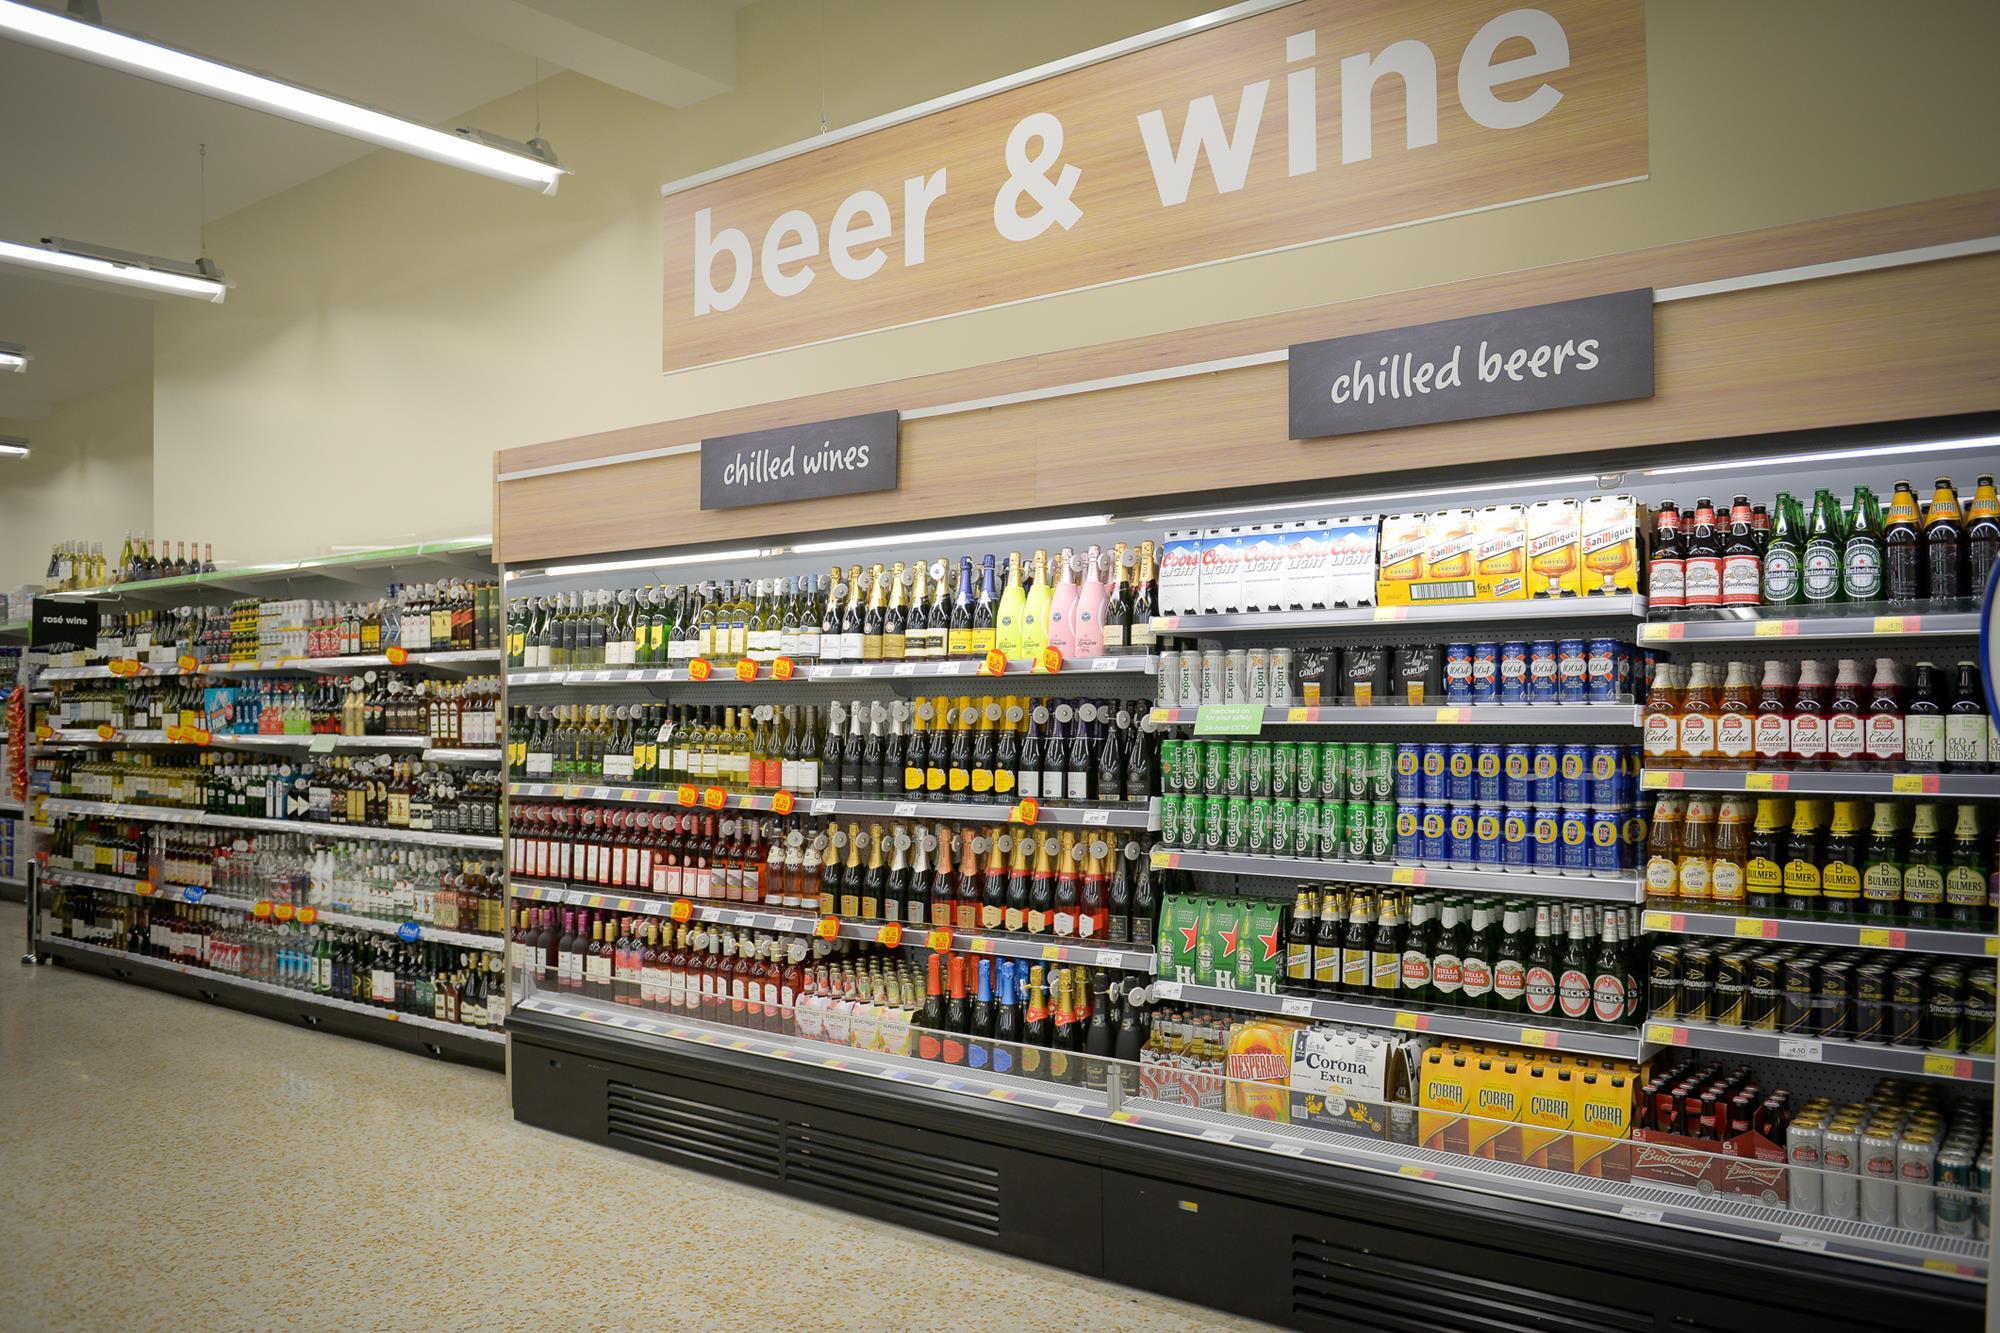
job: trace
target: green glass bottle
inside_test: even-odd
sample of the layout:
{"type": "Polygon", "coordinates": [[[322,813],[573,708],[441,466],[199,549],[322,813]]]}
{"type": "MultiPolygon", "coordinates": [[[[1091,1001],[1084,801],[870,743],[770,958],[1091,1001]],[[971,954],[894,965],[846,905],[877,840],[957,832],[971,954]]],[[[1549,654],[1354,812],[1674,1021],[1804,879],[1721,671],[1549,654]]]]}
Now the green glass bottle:
{"type": "Polygon", "coordinates": [[[1828,605],[1841,602],[1842,549],[1844,534],[1840,508],[1828,489],[1820,488],[1816,492],[1811,516],[1806,531],[1802,562],[1802,600],[1809,605],[1828,605]]]}
{"type": "Polygon", "coordinates": [[[1859,484],[1855,491],[1849,526],[1842,545],[1841,583],[1844,600],[1851,603],[1868,603],[1883,600],[1884,552],[1884,525],[1879,505],[1870,488],[1859,484]]]}
{"type": "Polygon", "coordinates": [[[1773,507],[1773,523],[1764,557],[1762,601],[1767,605],[1785,606],[1798,604],[1803,598],[1801,571],[1804,535],[1798,516],[1797,501],[1787,493],[1779,492],[1773,507]]]}

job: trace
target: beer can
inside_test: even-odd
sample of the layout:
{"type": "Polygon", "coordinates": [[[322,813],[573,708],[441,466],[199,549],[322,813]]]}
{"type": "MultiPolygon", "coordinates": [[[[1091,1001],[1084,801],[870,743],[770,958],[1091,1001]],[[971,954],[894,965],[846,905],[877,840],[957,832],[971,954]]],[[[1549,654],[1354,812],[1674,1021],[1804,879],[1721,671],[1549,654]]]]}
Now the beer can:
{"type": "Polygon", "coordinates": [[[1272,801],[1268,796],[1253,796],[1249,801],[1247,833],[1244,849],[1249,855],[1271,855],[1272,801]]]}
{"type": "Polygon", "coordinates": [[[1422,807],[1420,828],[1421,840],[1420,858],[1426,865],[1442,866],[1447,863],[1449,811],[1443,804],[1427,804],[1422,807]]]}
{"type": "Polygon", "coordinates": [[[1674,945],[1661,945],[1654,948],[1650,958],[1647,1014],[1652,1019],[1669,1022],[1675,1021],[1678,1013],[1681,976],[1681,949],[1674,945]]]}
{"type": "Polygon", "coordinates": [[[1537,640],[1530,643],[1528,649],[1529,683],[1529,702],[1534,703],[1555,703],[1559,697],[1558,672],[1559,665],[1556,640],[1537,640]]]}
{"type": "Polygon", "coordinates": [[[1503,765],[1502,746],[1495,743],[1479,743],[1474,746],[1474,799],[1483,803],[1497,803],[1504,799],[1502,771],[1503,765]]]}
{"type": "Polygon", "coordinates": [[[1531,865],[1538,870],[1554,870],[1559,868],[1561,857],[1561,820],[1557,810],[1547,807],[1541,807],[1534,810],[1530,839],[1531,865]]]}
{"type": "Polygon", "coordinates": [[[1415,864],[1422,859],[1422,822],[1420,809],[1412,803],[1404,802],[1396,806],[1396,820],[1395,860],[1407,864],[1415,864]]]}
{"type": "Polygon", "coordinates": [[[1923,964],[1913,963],[1897,967],[1891,972],[1889,994],[1886,1015],[1888,1044],[1900,1047],[1918,1047],[1923,1043],[1926,973],[1923,964]]]}
{"type": "Polygon", "coordinates": [[[1181,823],[1183,798],[1174,790],[1166,790],[1160,798],[1161,841],[1169,848],[1184,848],[1188,845],[1182,841],[1181,823]]]}
{"type": "Polygon", "coordinates": [[[1977,1166],[1978,1158],[1972,1148],[1957,1144],[1946,1144],[1941,1147],[1935,1160],[1934,1179],[1937,1187],[1934,1218],[1936,1233],[1947,1236],[1970,1237],[1975,1234],[1977,1215],[1986,1205],[1978,1199],[1977,1166]]]}
{"type": "Polygon", "coordinates": [[[1272,742],[1252,741],[1247,744],[1247,794],[1253,798],[1269,798],[1274,794],[1272,742]]]}
{"type": "Polygon", "coordinates": [[[1320,856],[1320,842],[1321,804],[1317,799],[1302,798],[1293,803],[1295,826],[1293,837],[1294,855],[1303,858],[1316,858],[1320,856]]]}
{"type": "Polygon", "coordinates": [[[1859,1155],[1859,1128],[1848,1121],[1829,1121],[1822,1134],[1821,1160],[1824,1173],[1823,1182],[1822,1212],[1824,1216],[1849,1220],[1857,1219],[1859,1208],[1857,1171],[1859,1155]]]}
{"type": "Polygon", "coordinates": [[[1884,1226],[1894,1226],[1898,1215],[1897,1186],[1899,1176],[1898,1157],[1898,1140],[1894,1122],[1877,1120],[1864,1126],[1858,1140],[1860,1217],[1862,1221],[1884,1226]]]}
{"type": "Polygon", "coordinates": [[[1995,1054],[1995,976],[1991,967],[1968,968],[1965,985],[1962,1020],[1963,1048],[1968,1054],[1989,1056],[1995,1054]]]}
{"type": "Polygon", "coordinates": [[[1566,744],[1559,747],[1557,799],[1564,805],[1583,805],[1589,801],[1589,779],[1592,746],[1580,744],[1566,744]]]}
{"type": "Polygon", "coordinates": [[[1270,664],[1265,705],[1272,707],[1288,707],[1296,702],[1293,684],[1293,671],[1294,651],[1289,647],[1270,649],[1270,664]]]}
{"type": "Polygon", "coordinates": [[[1198,707],[1203,701],[1203,684],[1204,662],[1203,655],[1197,650],[1188,649],[1178,652],[1176,664],[1176,707],[1187,708],[1198,707]]]}
{"type": "Polygon", "coordinates": [[[1346,799],[1347,779],[1347,750],[1338,741],[1317,742],[1320,749],[1318,769],[1318,781],[1315,795],[1322,801],[1346,799]]]}
{"type": "Polygon", "coordinates": [[[1588,658],[1584,639],[1562,639],[1556,644],[1557,666],[1557,703],[1580,703],[1586,701],[1587,691],[1588,658]]]}
{"type": "Polygon", "coordinates": [[[1785,957],[1782,965],[1778,1020],[1778,1031],[1803,1035],[1810,1034],[1816,1017],[1814,999],[1817,987],[1817,960],[1811,955],[1785,957]]]}
{"type": "Polygon", "coordinates": [[[1225,794],[1228,753],[1226,742],[1216,740],[1196,741],[1201,749],[1201,794],[1210,797],[1216,797],[1225,794]]]}
{"type": "Polygon", "coordinates": [[[1158,762],[1162,792],[1179,794],[1180,789],[1180,767],[1184,742],[1176,737],[1163,737],[1159,745],[1158,762]]]}
{"type": "Polygon", "coordinates": [[[1344,859],[1348,826],[1352,813],[1349,802],[1337,800],[1320,801],[1318,859],[1333,861],[1344,859]]]}
{"type": "Polygon", "coordinates": [[[1245,796],[1233,795],[1225,799],[1223,850],[1232,853],[1242,853],[1247,849],[1250,800],[1245,796]]]}
{"type": "Polygon", "coordinates": [[[1588,812],[1580,808],[1571,807],[1561,810],[1560,845],[1557,868],[1564,874],[1585,875],[1590,871],[1589,827],[1590,821],[1588,812]]]}
{"type": "Polygon", "coordinates": [[[1475,704],[1495,704],[1499,698],[1499,652],[1497,643],[1483,642],[1472,645],[1470,701],[1475,704]]]}
{"type": "Polygon", "coordinates": [[[1446,860],[1453,868],[1472,868],[1475,863],[1474,847],[1477,819],[1477,809],[1470,805],[1453,804],[1450,808],[1449,823],[1447,833],[1446,860]]]}
{"type": "Polygon", "coordinates": [[[1624,813],[1616,810],[1597,809],[1589,812],[1589,870],[1595,876],[1618,876],[1624,871],[1626,858],[1623,840],[1624,813]]]}
{"type": "Polygon", "coordinates": [[[1353,862],[1365,862],[1368,858],[1370,818],[1370,803],[1364,800],[1352,800],[1344,804],[1342,859],[1353,862]]]}
{"type": "Polygon", "coordinates": [[[1246,677],[1247,683],[1245,703],[1263,705],[1268,705],[1270,690],[1270,649],[1252,646],[1246,650],[1246,677]]]}
{"type": "Polygon", "coordinates": [[[1618,659],[1621,645],[1608,637],[1588,640],[1586,651],[1586,697],[1589,702],[1613,702],[1617,694],[1618,659]]]}
{"type": "Polygon", "coordinates": [[[1506,808],[1502,822],[1502,865],[1510,869],[1526,869],[1531,863],[1530,840],[1533,814],[1526,806],[1511,806],[1506,808]]]}
{"type": "Polygon", "coordinates": [[[1393,800],[1395,793],[1395,745],[1391,742],[1370,742],[1367,747],[1367,761],[1368,799],[1377,802],[1393,800]]]}
{"type": "Polygon", "coordinates": [[[1549,742],[1535,745],[1532,756],[1530,799],[1535,805],[1551,805],[1560,803],[1560,746],[1549,742]]]}
{"type": "Polygon", "coordinates": [[[1852,1040],[1868,1044],[1882,1044],[1886,1039],[1887,1004],[1889,992],[1889,965],[1881,960],[1868,960],[1854,969],[1851,979],[1852,1040]]]}
{"type": "Polygon", "coordinates": [[[1204,852],[1214,853],[1225,850],[1225,828],[1229,798],[1222,796],[1203,797],[1201,812],[1202,818],[1202,832],[1201,847],[1204,852]]]}
{"type": "Polygon", "coordinates": [[[1223,678],[1223,703],[1231,705],[1245,705],[1251,702],[1248,673],[1248,651],[1244,649],[1233,649],[1225,651],[1223,678]]]}
{"type": "Polygon", "coordinates": [[[1250,742],[1242,740],[1232,740],[1224,743],[1225,753],[1223,776],[1223,792],[1224,796],[1240,798],[1248,795],[1250,742]]]}
{"type": "Polygon", "coordinates": [[[1897,1142],[1897,1201],[1895,1225],[1906,1230],[1928,1233],[1936,1230],[1936,1190],[1933,1183],[1940,1145],[1938,1139],[1929,1132],[1905,1132],[1897,1142]]]}
{"type": "Polygon", "coordinates": [[[1793,1168],[1788,1173],[1788,1202],[1791,1209],[1804,1215],[1819,1215],[1823,1207],[1821,1162],[1824,1121],[1816,1117],[1801,1114],[1794,1119],[1785,1134],[1785,1146],[1788,1160],[1793,1168]]]}
{"type": "Polygon", "coordinates": [[[1396,806],[1392,801],[1375,801],[1368,804],[1367,860],[1379,864],[1390,860],[1394,849],[1396,806]]]}
{"type": "Polygon", "coordinates": [[[1340,794],[1344,800],[1351,802],[1370,800],[1371,788],[1370,753],[1368,744],[1364,742],[1342,744],[1342,764],[1345,775],[1344,787],[1340,794]]]}
{"type": "Polygon", "coordinates": [[[1416,743],[1400,743],[1396,749],[1396,779],[1394,793],[1399,801],[1410,802],[1422,799],[1422,781],[1423,747],[1416,743]]]}
{"type": "Polygon", "coordinates": [[[1453,742],[1447,747],[1447,774],[1446,799],[1455,802],[1469,802],[1475,799],[1476,780],[1475,776],[1474,747],[1471,743],[1453,742]]]}
{"type": "Polygon", "coordinates": [[[1758,953],[1751,957],[1747,971],[1744,1022],[1745,1029],[1768,1032],[1776,1030],[1782,986],[1782,961],[1779,955],[1771,953],[1758,953]]]}
{"type": "Polygon", "coordinates": [[[1468,704],[1472,702],[1472,684],[1473,666],[1471,646],[1467,643],[1445,643],[1443,650],[1444,662],[1444,687],[1447,704],[1468,704]]]}
{"type": "Polygon", "coordinates": [[[1593,805],[1611,806],[1623,803],[1627,798],[1623,792],[1624,747],[1618,745],[1598,744],[1589,747],[1585,799],[1593,805]]]}
{"type": "Polygon", "coordinates": [[[1498,701],[1503,704],[1523,704],[1528,700],[1528,673],[1529,669],[1527,645],[1522,641],[1502,642],[1499,646],[1499,678],[1498,701]]]}
{"type": "Polygon", "coordinates": [[[1824,960],[1820,966],[1817,988],[1814,999],[1814,1029],[1817,1034],[1831,1039],[1848,1040],[1852,1032],[1852,978],[1854,964],[1851,958],[1836,956],[1824,960]]]}
{"type": "Polygon", "coordinates": [[[1420,746],[1419,798],[1428,801],[1447,800],[1448,779],[1447,774],[1448,760],[1446,743],[1428,742],[1420,746]]]}
{"type": "Polygon", "coordinates": [[[1965,993],[1965,973],[1957,964],[1937,964],[1930,969],[1925,999],[1924,1044],[1928,1049],[1951,1052],[1963,1049],[1963,1016],[1965,993]]]}
{"type": "Polygon", "coordinates": [[[1294,789],[1297,799],[1304,801],[1316,801],[1321,799],[1320,787],[1323,750],[1321,743],[1314,741],[1301,741],[1293,746],[1293,755],[1295,768],[1294,789]]]}
{"type": "Polygon", "coordinates": [[[1498,869],[1503,866],[1502,822],[1503,814],[1498,805],[1479,805],[1477,809],[1475,824],[1474,863],[1481,868],[1498,869]]]}
{"type": "Polygon", "coordinates": [[[1271,747],[1271,793],[1274,799],[1295,800],[1300,794],[1298,787],[1298,747],[1294,742],[1274,742],[1271,747]]]}
{"type": "Polygon", "coordinates": [[[1181,650],[1163,649],[1159,655],[1154,707],[1165,709],[1174,709],[1182,706],[1179,688],[1181,650]]]}
{"type": "Polygon", "coordinates": [[[1203,650],[1200,656],[1199,688],[1198,701],[1200,705],[1219,705],[1227,702],[1225,690],[1225,653],[1219,649],[1203,650]]]}
{"type": "Polygon", "coordinates": [[[1513,743],[1503,746],[1502,765],[1503,799],[1511,804],[1529,804],[1532,800],[1533,747],[1527,744],[1513,743]]]}
{"type": "Polygon", "coordinates": [[[1741,951],[1722,949],[1716,952],[1712,982],[1711,1016],[1709,1021],[1717,1026],[1737,1028],[1743,1025],[1747,995],[1747,973],[1750,954],[1741,951]]]}
{"type": "Polygon", "coordinates": [[[1680,1021],[1702,1023],[1708,1022],[1712,1011],[1713,991],[1713,973],[1716,962],[1715,951],[1707,946],[1689,944],[1682,947],[1682,966],[1680,990],[1680,1021]]]}
{"type": "Polygon", "coordinates": [[[1296,845],[1298,804],[1290,796],[1272,801],[1272,808],[1270,842],[1270,855],[1288,857],[1299,853],[1296,845]]]}

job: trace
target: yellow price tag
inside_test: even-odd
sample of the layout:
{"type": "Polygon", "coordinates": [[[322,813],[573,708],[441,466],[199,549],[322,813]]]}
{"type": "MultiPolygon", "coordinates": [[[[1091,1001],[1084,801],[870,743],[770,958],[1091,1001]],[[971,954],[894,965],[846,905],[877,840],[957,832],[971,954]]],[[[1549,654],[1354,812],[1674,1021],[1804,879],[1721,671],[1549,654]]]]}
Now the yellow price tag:
{"type": "Polygon", "coordinates": [[[1640,640],[1645,641],[1653,641],[1664,640],[1668,638],[1667,627],[1664,623],[1647,623],[1640,626],[1640,640]]]}
{"type": "Polygon", "coordinates": [[[1667,773],[1660,770],[1642,770],[1640,786],[1644,789],[1661,789],[1667,786],[1667,773]]]}
{"type": "Polygon", "coordinates": [[[1156,849],[1150,853],[1151,867],[1155,869],[1171,868],[1173,852],[1156,849]]]}
{"type": "Polygon", "coordinates": [[[1774,924],[1761,919],[1753,918],[1739,918],[1734,923],[1734,933],[1736,937],[1761,938],[1766,935],[1767,928],[1774,924]]]}
{"type": "Polygon", "coordinates": [[[1784,635],[1784,621],[1760,621],[1754,627],[1754,637],[1780,637],[1784,635]]]}
{"type": "Polygon", "coordinates": [[[1923,1070],[1925,1074],[1950,1077],[1960,1076],[1960,1060],[1950,1055],[1934,1054],[1927,1054],[1924,1058],[1923,1070]]]}
{"type": "Polygon", "coordinates": [[[1523,1028],[1520,1034],[1522,1043],[1529,1046],[1544,1047],[1549,1045],[1550,1034],[1543,1030],[1531,1028],[1523,1028]]]}
{"type": "Polygon", "coordinates": [[[1667,1025],[1655,1024],[1649,1024],[1646,1028],[1646,1042],[1653,1044],[1675,1044],[1678,1033],[1677,1029],[1667,1025]]]}
{"type": "Polygon", "coordinates": [[[1394,1026],[1399,1029],[1408,1030],[1414,1030],[1418,1028],[1417,1015],[1407,1012],[1397,1012],[1394,1017],[1394,1026]]]}
{"type": "Polygon", "coordinates": [[[1400,1175],[1418,1178],[1426,1177],[1426,1169],[1413,1163],[1407,1163],[1399,1166],[1398,1170],[1400,1175]]]}
{"type": "Polygon", "coordinates": [[[1956,1275],[1961,1271],[1960,1266],[1954,1262],[1934,1257],[1924,1259],[1924,1266],[1927,1270],[1956,1275]]]}
{"type": "Polygon", "coordinates": [[[1751,772],[1744,775],[1744,790],[1749,791],[1770,791],[1775,789],[1774,775],[1769,773],[1751,772]]]}
{"type": "Polygon", "coordinates": [[[1922,775],[1911,774],[1892,775],[1891,792],[1898,794],[1922,794],[1924,790],[1924,780],[1922,775]]]}
{"type": "Polygon", "coordinates": [[[1906,631],[1905,618],[1901,616],[1879,616],[1874,618],[1873,629],[1876,634],[1901,634],[1906,631]]]}
{"type": "Polygon", "coordinates": [[[1671,918],[1669,914],[1662,912],[1647,911],[1643,917],[1643,927],[1650,931],[1667,931],[1671,929],[1671,918]]]}
{"type": "Polygon", "coordinates": [[[1304,723],[1310,720],[1310,709],[1302,706],[1294,706],[1287,709],[1287,722],[1292,723],[1304,723]]]}
{"type": "Polygon", "coordinates": [[[1984,942],[1986,956],[2000,956],[2000,937],[1987,937],[1984,942]]]}
{"type": "Polygon", "coordinates": [[[1392,870],[1391,884],[1406,885],[1420,882],[1417,868],[1405,866],[1394,866],[1392,870]]]}
{"type": "Polygon", "coordinates": [[[1859,944],[1865,947],[1888,947],[1890,943],[1890,932],[1885,929],[1862,928],[1859,932],[1858,940],[1859,944]]]}
{"type": "Polygon", "coordinates": [[[1441,707],[1436,710],[1435,721],[1440,724],[1453,723],[1458,723],[1464,720],[1463,715],[1464,710],[1457,707],[1441,707]]]}
{"type": "Polygon", "coordinates": [[[1060,947],[1051,943],[1042,946],[1040,957],[1045,960],[1057,960],[1060,956],[1060,947]]]}

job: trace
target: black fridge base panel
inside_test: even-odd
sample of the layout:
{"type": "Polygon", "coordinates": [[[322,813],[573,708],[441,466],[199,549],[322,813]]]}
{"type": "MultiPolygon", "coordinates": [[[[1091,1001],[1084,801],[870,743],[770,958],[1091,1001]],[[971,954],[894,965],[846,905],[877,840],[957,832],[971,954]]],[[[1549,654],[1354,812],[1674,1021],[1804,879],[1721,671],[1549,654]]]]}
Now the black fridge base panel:
{"type": "Polygon", "coordinates": [[[498,1070],[504,1066],[505,1043],[397,1021],[369,1012],[357,1012],[315,1002],[309,998],[241,986],[199,970],[179,971],[144,958],[73,947],[63,940],[44,937],[35,943],[39,956],[85,971],[191,999],[200,1000],[312,1030],[354,1038],[437,1059],[498,1070]]]}
{"type": "Polygon", "coordinates": [[[1980,1326],[1984,1287],[1485,1195],[1418,1180],[1356,1172],[899,1084],[891,1092],[839,1074],[690,1043],[623,1041],[546,1016],[511,1013],[513,1113],[531,1125],[1159,1294],[1299,1328],[1665,1330],[1959,1330],[1980,1326]]]}

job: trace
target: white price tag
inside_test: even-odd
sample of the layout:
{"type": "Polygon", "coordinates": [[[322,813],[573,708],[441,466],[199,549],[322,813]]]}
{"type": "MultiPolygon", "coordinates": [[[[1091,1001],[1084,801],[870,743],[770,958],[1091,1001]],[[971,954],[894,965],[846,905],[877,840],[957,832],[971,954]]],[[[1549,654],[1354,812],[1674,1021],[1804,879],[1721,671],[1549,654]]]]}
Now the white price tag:
{"type": "Polygon", "coordinates": [[[872,677],[875,673],[875,664],[855,664],[850,670],[851,677],[858,678],[872,677]]]}
{"type": "Polygon", "coordinates": [[[1109,810],[1091,810],[1083,813],[1082,826],[1108,826],[1109,810]]]}
{"type": "Polygon", "coordinates": [[[1123,953],[1111,952],[1103,952],[1098,955],[1097,965],[1108,969],[1122,969],[1127,965],[1123,953]]]}
{"type": "Polygon", "coordinates": [[[957,661],[950,661],[938,664],[936,674],[942,676],[955,676],[960,674],[964,663],[957,661]]]}
{"type": "Polygon", "coordinates": [[[1790,1037],[1780,1037],[1779,1052],[1780,1058],[1787,1059],[1817,1062],[1822,1060],[1822,1043],[1819,1039],[1790,1037]]]}
{"type": "Polygon", "coordinates": [[[1650,1223],[1660,1222],[1664,1216],[1663,1209],[1628,1204],[1621,1208],[1620,1215],[1625,1218],[1650,1223]]]}
{"type": "Polygon", "coordinates": [[[1234,1136],[1231,1132],[1218,1129],[1205,1129],[1200,1136],[1203,1140],[1222,1143],[1230,1143],[1234,1141],[1234,1136]]]}
{"type": "Polygon", "coordinates": [[[817,797],[812,800],[810,813],[814,815],[827,814],[835,812],[837,805],[837,798],[823,797],[817,797]]]}
{"type": "Polygon", "coordinates": [[[1279,1012],[1291,1016],[1310,1018],[1312,1014],[1311,1002],[1305,998],[1288,997],[1281,1000],[1279,1012]]]}
{"type": "Polygon", "coordinates": [[[1053,1109],[1058,1112],[1066,1114],[1080,1114],[1084,1109],[1083,1104],[1073,1101],[1059,1101],[1054,1104],[1053,1109]]]}
{"type": "Polygon", "coordinates": [[[1267,1145],[1268,1150],[1278,1154],[1296,1157],[1302,1157],[1305,1149],[1303,1144],[1289,1142],[1277,1141],[1267,1145]]]}
{"type": "Polygon", "coordinates": [[[913,817],[916,813],[916,802],[895,802],[891,813],[895,817],[913,817]]]}
{"type": "Polygon", "coordinates": [[[1161,1000],[1181,1000],[1183,992],[1181,983],[1169,981],[1158,981],[1150,988],[1153,998],[1161,1000]]]}
{"type": "Polygon", "coordinates": [[[1813,1251],[1825,1251],[1827,1242],[1822,1238],[1790,1233],[1780,1233],[1779,1240],[1781,1245],[1813,1251]]]}
{"type": "Polygon", "coordinates": [[[916,675],[916,665],[913,661],[896,664],[891,674],[898,677],[910,677],[916,675]]]}
{"type": "Polygon", "coordinates": [[[834,667],[826,665],[816,665],[808,669],[808,680],[821,680],[834,678],[835,672],[834,667]]]}
{"type": "Polygon", "coordinates": [[[1092,660],[1091,671],[1114,671],[1119,669],[1120,663],[1116,657],[1099,657],[1092,660]]]}

